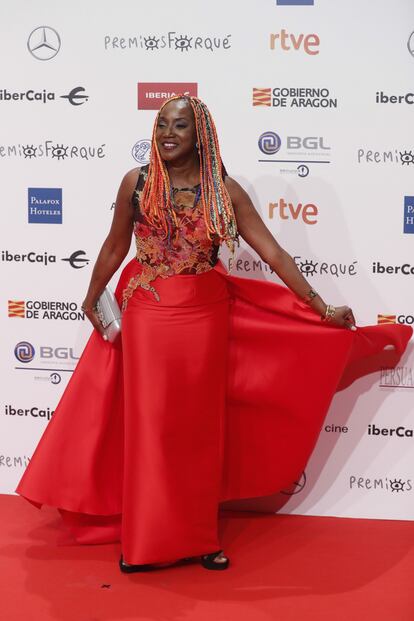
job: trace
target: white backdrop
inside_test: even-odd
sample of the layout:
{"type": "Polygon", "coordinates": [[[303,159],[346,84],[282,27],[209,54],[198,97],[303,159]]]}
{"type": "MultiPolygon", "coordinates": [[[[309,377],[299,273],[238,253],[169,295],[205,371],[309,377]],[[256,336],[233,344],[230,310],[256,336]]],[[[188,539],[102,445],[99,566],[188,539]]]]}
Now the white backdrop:
{"type": "MultiPolygon", "coordinates": [[[[375,324],[378,319],[413,324],[414,144],[413,130],[414,6],[411,0],[347,0],[315,0],[311,2],[264,0],[257,2],[180,0],[64,2],[17,0],[0,6],[0,52],[3,59],[0,88],[1,132],[0,142],[3,224],[0,231],[2,286],[0,324],[1,333],[0,492],[12,493],[69,379],[90,330],[79,309],[97,253],[111,223],[113,202],[123,173],[137,165],[134,154],[146,158],[155,110],[138,108],[137,91],[157,93],[175,90],[164,83],[193,83],[215,117],[226,167],[249,193],[267,225],[329,303],[351,305],[360,324],[375,324]]],[[[280,512],[307,514],[414,520],[413,381],[414,353],[410,346],[397,371],[370,375],[336,396],[306,473],[279,497],[280,512]]],[[[276,280],[249,248],[241,247],[232,271],[235,275],[276,280]]],[[[144,96],[146,104],[158,101],[144,96]]]]}

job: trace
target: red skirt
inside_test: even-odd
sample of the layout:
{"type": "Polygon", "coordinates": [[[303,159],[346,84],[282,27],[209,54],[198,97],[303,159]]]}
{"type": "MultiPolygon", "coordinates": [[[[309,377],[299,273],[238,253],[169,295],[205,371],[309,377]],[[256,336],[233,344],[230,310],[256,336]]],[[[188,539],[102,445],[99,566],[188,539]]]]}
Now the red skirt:
{"type": "MultiPolygon", "coordinates": [[[[113,344],[105,342],[97,332],[92,333],[74,373],[15,491],[40,508],[43,503],[58,508],[77,543],[102,543],[120,541],[127,563],[156,563],[218,550],[217,513],[221,501],[270,495],[291,485],[300,476],[314,447],[334,392],[366,373],[397,364],[413,332],[409,326],[386,325],[358,328],[356,332],[323,324],[317,315],[285,287],[271,283],[228,276],[220,266],[201,275],[179,275],[153,281],[161,299],[158,303],[150,292],[137,288],[123,314],[122,337],[113,344]]],[[[124,268],[117,289],[118,298],[134,272],[135,259],[124,268]]]]}

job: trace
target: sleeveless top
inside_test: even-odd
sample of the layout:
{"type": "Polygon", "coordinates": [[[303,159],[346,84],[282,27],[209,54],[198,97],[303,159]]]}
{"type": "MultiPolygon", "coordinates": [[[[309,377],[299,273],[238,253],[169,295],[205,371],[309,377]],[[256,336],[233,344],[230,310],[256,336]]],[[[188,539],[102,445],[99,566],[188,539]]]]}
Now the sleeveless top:
{"type": "Polygon", "coordinates": [[[178,274],[200,274],[212,269],[217,264],[220,239],[216,234],[212,239],[208,238],[202,205],[200,201],[200,184],[191,188],[173,188],[173,195],[174,207],[177,218],[177,229],[170,239],[163,237],[163,233],[151,224],[140,210],[140,198],[148,173],[148,165],[141,168],[136,187],[132,197],[132,203],[134,207],[134,231],[136,246],[136,274],[129,282],[122,296],[122,311],[126,308],[128,301],[137,287],[151,291],[156,301],[160,300],[158,293],[151,283],[158,277],[166,278],[178,274]]]}

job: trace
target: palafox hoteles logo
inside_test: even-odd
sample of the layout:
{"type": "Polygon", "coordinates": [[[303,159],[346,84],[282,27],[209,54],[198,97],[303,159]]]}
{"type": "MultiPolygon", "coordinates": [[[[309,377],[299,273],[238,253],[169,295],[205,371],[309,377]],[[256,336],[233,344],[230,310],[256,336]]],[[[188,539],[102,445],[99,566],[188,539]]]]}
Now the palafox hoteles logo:
{"type": "Polygon", "coordinates": [[[77,302],[72,301],[50,300],[27,300],[16,299],[12,300],[8,300],[8,317],[11,318],[56,320],[71,321],[84,321],[85,316],[77,302]]]}
{"type": "Polygon", "coordinates": [[[406,234],[414,234],[414,196],[404,196],[404,215],[403,232],[406,234]]]}
{"type": "Polygon", "coordinates": [[[187,95],[197,97],[198,91],[198,83],[155,83],[141,82],[137,84],[137,95],[138,101],[137,105],[138,109],[158,110],[160,107],[166,100],[175,95],[187,95]]]}
{"type": "Polygon", "coordinates": [[[62,199],[62,188],[28,188],[28,223],[43,223],[62,224],[62,212],[63,208],[62,199]]]}
{"type": "Polygon", "coordinates": [[[329,89],[325,87],[317,87],[313,88],[305,87],[291,87],[278,86],[274,87],[253,87],[252,92],[252,103],[253,107],[302,108],[337,108],[338,104],[338,99],[332,96],[329,89]]]}
{"type": "Polygon", "coordinates": [[[59,95],[56,92],[45,89],[38,89],[30,88],[23,90],[11,90],[7,88],[0,88],[0,104],[13,104],[16,102],[33,104],[47,104],[62,99],[68,102],[75,107],[82,105],[88,101],[89,97],[84,87],[78,86],[71,89],[67,94],[59,95]]]}

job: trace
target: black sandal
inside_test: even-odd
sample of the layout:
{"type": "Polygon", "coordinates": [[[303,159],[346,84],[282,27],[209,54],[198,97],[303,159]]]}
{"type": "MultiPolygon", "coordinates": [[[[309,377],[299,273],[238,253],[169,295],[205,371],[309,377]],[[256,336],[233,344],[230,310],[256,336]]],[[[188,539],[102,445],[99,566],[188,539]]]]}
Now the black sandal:
{"type": "MultiPolygon", "coordinates": [[[[223,570],[228,568],[229,564],[229,560],[227,557],[226,561],[221,562],[213,560],[223,551],[219,550],[217,551],[206,555],[202,555],[199,557],[201,563],[204,568],[212,570],[223,570]]],[[[121,554],[119,565],[121,572],[126,573],[147,572],[159,568],[159,566],[152,564],[127,564],[123,559],[123,555],[121,554]]],[[[186,563],[191,562],[197,559],[197,557],[186,557],[177,562],[182,562],[186,563]]]]}
{"type": "Polygon", "coordinates": [[[150,571],[151,570],[156,569],[156,566],[152,564],[140,564],[130,565],[124,562],[122,554],[119,561],[119,565],[121,572],[126,573],[130,573],[150,571]]]}
{"type": "Polygon", "coordinates": [[[227,557],[226,561],[222,561],[222,562],[213,560],[224,550],[218,550],[218,551],[205,555],[201,555],[201,563],[204,568],[212,570],[223,570],[228,568],[229,564],[229,560],[227,557]]]}

